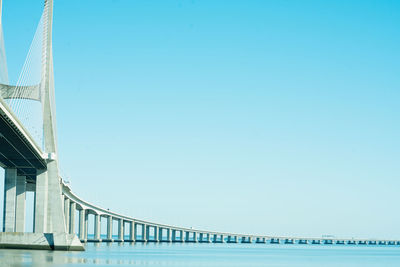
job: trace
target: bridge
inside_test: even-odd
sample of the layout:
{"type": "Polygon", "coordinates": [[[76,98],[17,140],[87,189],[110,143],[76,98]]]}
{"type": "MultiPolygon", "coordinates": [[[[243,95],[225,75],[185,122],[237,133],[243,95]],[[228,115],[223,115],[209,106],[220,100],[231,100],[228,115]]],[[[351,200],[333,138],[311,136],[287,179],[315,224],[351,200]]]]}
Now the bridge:
{"type": "Polygon", "coordinates": [[[52,32],[53,0],[45,0],[42,18],[34,38],[36,47],[40,49],[39,79],[37,83],[28,84],[26,77],[30,74],[28,66],[17,85],[8,85],[7,69],[3,38],[0,41],[0,76],[2,84],[0,84],[0,167],[5,168],[3,227],[0,237],[0,248],[16,248],[62,250],[84,250],[83,242],[147,242],[252,243],[334,245],[400,245],[400,240],[341,239],[329,238],[285,237],[219,232],[181,227],[142,220],[116,213],[87,202],[75,194],[68,183],[62,179],[59,169],[57,143],[52,50],[52,32]],[[25,214],[27,192],[33,192],[35,196],[34,206],[33,233],[25,232],[26,219],[25,214]],[[42,112],[37,128],[30,127],[26,118],[32,119],[33,115],[28,112],[28,116],[17,115],[24,112],[24,106],[33,102],[39,104],[42,112]],[[94,218],[94,236],[88,236],[90,215],[94,218]],[[107,231],[106,236],[101,235],[101,218],[106,219],[107,231]],[[117,237],[113,236],[113,225],[116,220],[118,231],[117,237]]]}

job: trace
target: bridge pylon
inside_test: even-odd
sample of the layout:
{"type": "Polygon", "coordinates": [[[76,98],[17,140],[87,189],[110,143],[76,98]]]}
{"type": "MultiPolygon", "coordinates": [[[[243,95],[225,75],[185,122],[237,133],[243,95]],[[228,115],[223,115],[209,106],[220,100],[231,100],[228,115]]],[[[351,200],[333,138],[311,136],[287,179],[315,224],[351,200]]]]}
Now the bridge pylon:
{"type": "MultiPolygon", "coordinates": [[[[43,151],[41,158],[43,165],[34,169],[33,180],[31,176],[30,190],[35,192],[33,233],[25,233],[25,193],[29,187],[25,176],[20,173],[24,168],[16,166],[9,168],[5,167],[5,185],[3,223],[3,233],[0,233],[0,247],[19,248],[36,248],[59,250],[84,250],[83,246],[75,233],[70,233],[66,226],[64,207],[64,198],[62,194],[62,182],[59,174],[56,124],[54,79],[53,66],[52,43],[53,5],[53,0],[44,0],[42,48],[41,63],[41,78],[39,86],[34,87],[38,92],[36,100],[40,101],[42,106],[43,126],[43,151]]],[[[0,60],[2,76],[7,77],[5,61],[5,55],[2,34],[0,34],[0,60]]],[[[7,93],[1,92],[3,96],[13,96],[13,90],[18,90],[18,87],[8,87],[2,86],[7,89],[7,93]]],[[[27,89],[26,92],[18,95],[18,99],[29,99],[26,95],[33,95],[27,89]]],[[[5,135],[0,131],[0,137],[5,135]]],[[[0,0],[0,12],[2,4],[0,0]]]]}
{"type": "Polygon", "coordinates": [[[0,0],[0,82],[4,84],[7,84],[8,82],[8,74],[6,57],[4,43],[4,39],[2,23],[2,0],[0,0]]]}

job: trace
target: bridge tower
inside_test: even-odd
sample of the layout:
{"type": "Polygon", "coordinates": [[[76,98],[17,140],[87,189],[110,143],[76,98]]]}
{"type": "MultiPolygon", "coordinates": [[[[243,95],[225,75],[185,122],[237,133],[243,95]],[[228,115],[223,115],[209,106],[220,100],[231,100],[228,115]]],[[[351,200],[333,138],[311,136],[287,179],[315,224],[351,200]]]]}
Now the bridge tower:
{"type": "MultiPolygon", "coordinates": [[[[59,172],[56,127],[55,98],[53,65],[52,44],[53,0],[44,0],[41,58],[41,77],[39,86],[28,87],[23,92],[19,92],[17,99],[33,99],[41,102],[43,120],[43,153],[44,167],[35,169],[35,182],[32,189],[35,193],[33,233],[24,233],[25,217],[25,199],[18,201],[18,195],[22,193],[24,199],[27,186],[25,177],[18,174],[18,168],[5,169],[5,182],[3,228],[3,232],[0,236],[0,247],[5,245],[13,244],[23,248],[36,248],[45,247],[47,242],[51,249],[66,250],[84,250],[76,234],[69,234],[69,229],[66,229],[64,210],[64,203],[59,172]],[[18,183],[25,184],[18,188],[18,183]],[[7,236],[7,232],[15,232],[7,236]],[[19,240],[14,240],[17,235],[19,240]],[[37,95],[34,99],[32,95],[37,95]],[[23,205],[18,204],[23,201],[23,205]]],[[[2,31],[0,38],[0,75],[1,83],[8,82],[8,77],[2,31]]],[[[11,99],[18,87],[6,86],[7,92],[1,92],[0,96],[11,99]]],[[[0,27],[2,26],[1,19],[2,0],[0,0],[0,27]]]]}
{"type": "Polygon", "coordinates": [[[4,43],[4,39],[2,23],[2,0],[0,0],[0,82],[4,84],[7,84],[8,82],[8,73],[6,61],[6,57],[4,43]]]}

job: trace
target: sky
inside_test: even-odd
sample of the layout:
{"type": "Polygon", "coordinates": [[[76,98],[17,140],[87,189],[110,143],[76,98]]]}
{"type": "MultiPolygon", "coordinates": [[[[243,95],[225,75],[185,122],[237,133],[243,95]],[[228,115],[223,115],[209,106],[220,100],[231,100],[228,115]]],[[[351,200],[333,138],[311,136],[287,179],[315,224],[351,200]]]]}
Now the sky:
{"type": "MultiPolygon", "coordinates": [[[[63,175],[71,184],[73,191],[83,199],[129,216],[161,223],[211,230],[272,235],[320,236],[328,234],[340,237],[380,238],[400,238],[398,195],[400,184],[400,126],[399,122],[400,78],[400,3],[396,1],[340,1],[182,0],[101,0],[55,0],[53,38],[59,156],[63,175]]],[[[3,0],[3,25],[10,80],[16,82],[41,14],[42,1],[22,0],[3,0]]]]}

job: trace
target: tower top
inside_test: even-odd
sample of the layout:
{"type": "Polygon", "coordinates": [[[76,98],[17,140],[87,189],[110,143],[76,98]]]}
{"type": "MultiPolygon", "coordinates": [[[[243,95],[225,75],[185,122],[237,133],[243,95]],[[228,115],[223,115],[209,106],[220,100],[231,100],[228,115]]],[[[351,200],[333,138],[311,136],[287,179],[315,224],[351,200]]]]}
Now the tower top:
{"type": "Polygon", "coordinates": [[[2,25],[2,0],[0,0],[0,25],[2,25]]]}

